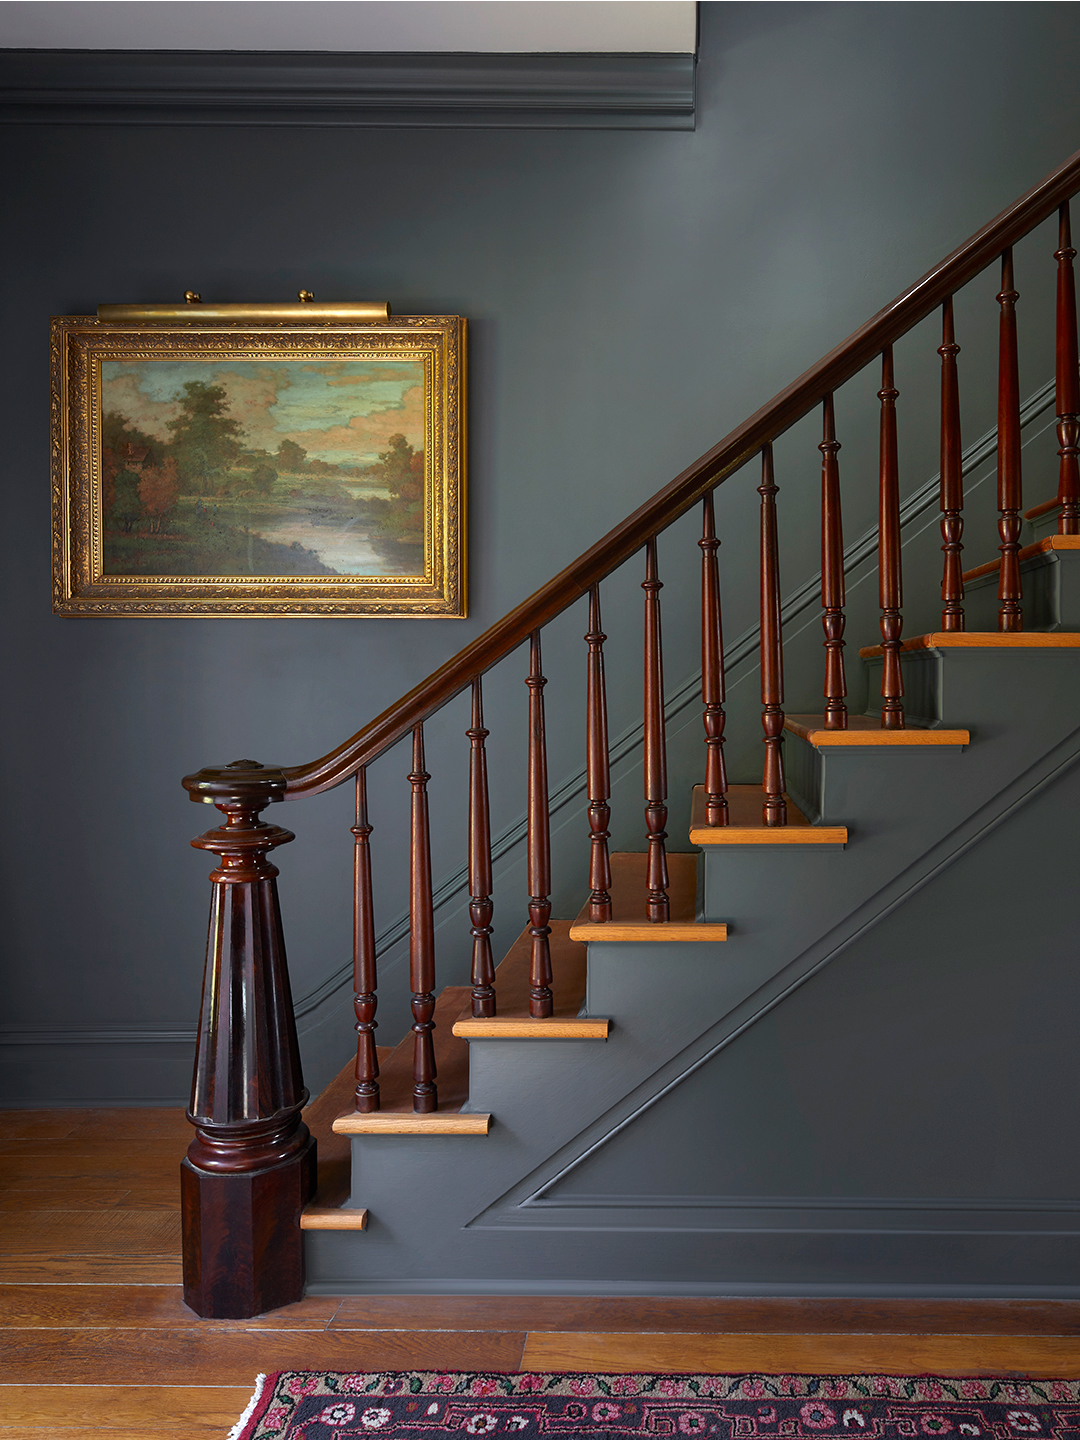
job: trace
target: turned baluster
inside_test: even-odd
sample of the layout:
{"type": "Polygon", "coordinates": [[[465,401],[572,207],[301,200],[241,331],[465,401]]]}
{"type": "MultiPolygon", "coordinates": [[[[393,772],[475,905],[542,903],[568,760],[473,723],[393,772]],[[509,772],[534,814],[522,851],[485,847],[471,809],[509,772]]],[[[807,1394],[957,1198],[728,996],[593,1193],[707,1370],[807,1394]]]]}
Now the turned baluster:
{"type": "Polygon", "coordinates": [[[941,360],[940,498],[942,550],[945,557],[941,590],[942,603],[941,624],[943,631],[963,631],[965,627],[961,557],[963,526],[963,479],[958,376],[956,358],[961,348],[955,343],[952,296],[943,302],[942,323],[942,343],[938,350],[941,360]]]}
{"type": "Polygon", "coordinates": [[[1001,288],[997,298],[1000,308],[999,337],[998,436],[997,466],[1000,549],[1001,559],[999,586],[999,631],[1014,632],[1023,630],[1022,585],[1019,564],[1022,500],[1020,406],[1017,337],[1015,306],[1020,294],[1014,288],[1012,250],[1011,246],[1002,253],[1001,288]]]}
{"type": "Polygon", "coordinates": [[[772,445],[768,443],[762,448],[762,484],[757,488],[761,499],[760,528],[760,656],[762,715],[765,750],[763,781],[763,823],[769,827],[787,824],[782,748],[784,721],[782,703],[784,698],[779,561],[775,496],[779,492],[774,480],[772,445]]]}
{"type": "Polygon", "coordinates": [[[709,825],[729,824],[728,789],[724,752],[725,702],[725,683],[721,603],[718,561],[719,540],[716,535],[713,492],[709,491],[703,499],[703,532],[699,543],[702,553],[702,696],[706,752],[705,783],[706,818],[709,825]]]}
{"type": "Polygon", "coordinates": [[[433,1040],[435,1000],[434,932],[427,783],[430,777],[425,768],[423,726],[420,722],[413,729],[412,771],[407,777],[412,787],[410,839],[410,969],[411,1007],[414,1020],[413,1108],[415,1113],[430,1113],[437,1109],[436,1069],[433,1040]]]}
{"type": "Polygon", "coordinates": [[[1076,252],[1071,244],[1070,205],[1066,201],[1059,210],[1059,247],[1055,254],[1057,262],[1056,392],[1057,430],[1060,446],[1058,453],[1060,459],[1058,500],[1061,507],[1057,529],[1060,534],[1080,534],[1080,371],[1078,363],[1077,316],[1075,282],[1073,264],[1076,252]]]}
{"type": "Polygon", "coordinates": [[[589,628],[585,638],[588,648],[587,693],[587,786],[589,802],[588,817],[590,830],[589,907],[590,919],[595,922],[609,921],[612,915],[610,889],[612,881],[608,846],[610,814],[610,786],[608,728],[603,646],[607,637],[602,630],[599,587],[594,585],[589,592],[589,628]]]}
{"type": "Polygon", "coordinates": [[[823,400],[823,439],[819,447],[822,457],[822,621],[825,637],[824,646],[826,651],[824,724],[826,729],[846,729],[848,722],[844,657],[845,606],[845,586],[840,484],[837,453],[841,447],[835,437],[834,404],[831,392],[823,400]]]}
{"type": "Polygon", "coordinates": [[[668,876],[665,846],[667,815],[666,749],[660,601],[659,593],[663,586],[658,577],[656,540],[654,536],[646,544],[646,577],[642,584],[645,595],[644,689],[644,780],[648,853],[646,867],[646,914],[649,921],[662,922],[669,920],[668,876]]]}
{"type": "Polygon", "coordinates": [[[479,1018],[493,1017],[496,1013],[495,977],[491,943],[493,906],[489,798],[485,741],[489,734],[483,723],[481,676],[476,676],[473,682],[471,727],[466,733],[471,742],[469,802],[469,879],[471,931],[473,941],[472,964],[472,1016],[479,1018]]]}
{"type": "Polygon", "coordinates": [[[276,885],[277,868],[266,859],[270,850],[294,839],[291,832],[258,819],[264,807],[285,797],[283,772],[246,760],[184,778],[191,800],[216,805],[226,823],[191,842],[221,858],[210,876],[213,888],[192,1094],[188,1116],[196,1132],[181,1167],[181,1184],[185,1303],[204,1318],[246,1318],[300,1300],[305,1286],[300,1213],[315,1191],[315,1144],[300,1116],[308,1095],[303,1083],[276,885]]]}
{"type": "Polygon", "coordinates": [[[543,693],[546,680],[541,671],[540,632],[532,632],[530,640],[530,672],[526,683],[529,690],[529,749],[528,772],[527,859],[531,948],[530,967],[530,1015],[535,1018],[549,1018],[553,1012],[552,975],[550,952],[550,829],[545,722],[543,693]]]}
{"type": "Polygon", "coordinates": [[[899,476],[895,403],[899,394],[894,385],[892,345],[882,351],[882,387],[878,394],[880,408],[879,558],[879,600],[883,656],[881,728],[904,729],[903,686],[900,661],[902,623],[902,592],[899,476]]]}
{"type": "Polygon", "coordinates": [[[369,838],[372,830],[367,811],[366,766],[357,771],[355,786],[354,864],[353,942],[355,1031],[357,1035],[355,1110],[360,1113],[374,1112],[380,1108],[379,1071],[375,1038],[377,1001],[377,985],[371,861],[369,838]]]}

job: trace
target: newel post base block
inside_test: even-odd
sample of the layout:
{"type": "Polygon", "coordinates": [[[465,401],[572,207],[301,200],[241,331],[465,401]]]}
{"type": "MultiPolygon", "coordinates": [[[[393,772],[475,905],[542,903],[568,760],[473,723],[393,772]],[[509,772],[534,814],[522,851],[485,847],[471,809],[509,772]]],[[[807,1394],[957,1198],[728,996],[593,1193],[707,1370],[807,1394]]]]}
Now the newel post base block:
{"type": "Polygon", "coordinates": [[[221,858],[211,875],[212,893],[201,1011],[189,1119],[197,1130],[181,1169],[185,1302],[203,1318],[245,1318],[301,1299],[304,1281],[300,1212],[315,1192],[316,1146],[300,1116],[308,1095],[303,1083],[276,884],[277,868],[266,859],[270,850],[295,838],[290,832],[259,820],[261,809],[285,796],[283,772],[248,760],[199,772],[183,781],[193,801],[216,805],[226,822],[191,842],[221,858]]]}
{"type": "Polygon", "coordinates": [[[286,1162],[249,1173],[223,1174],[202,1170],[187,1156],[181,1164],[181,1188],[184,1241],[184,1301],[202,1318],[249,1318],[302,1299],[304,1288],[303,1234],[299,1225],[300,1213],[314,1194],[316,1183],[316,1143],[302,1124],[303,1144],[286,1162]]]}

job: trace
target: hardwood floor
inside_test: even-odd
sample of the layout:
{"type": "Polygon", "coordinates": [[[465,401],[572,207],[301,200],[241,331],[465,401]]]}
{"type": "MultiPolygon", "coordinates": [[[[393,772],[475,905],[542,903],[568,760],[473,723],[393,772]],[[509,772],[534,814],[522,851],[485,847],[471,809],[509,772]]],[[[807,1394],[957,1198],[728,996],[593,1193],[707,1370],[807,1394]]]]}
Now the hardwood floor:
{"type": "Polygon", "coordinates": [[[0,1112],[0,1440],[152,1439],[153,1435],[221,1440],[246,1404],[257,1372],[289,1368],[369,1369],[406,1368],[880,1372],[1080,1376],[1080,1303],[708,1299],[424,1297],[316,1297],[250,1321],[199,1321],[181,1302],[177,1167],[191,1135],[182,1111],[147,1110],[0,1112]]]}

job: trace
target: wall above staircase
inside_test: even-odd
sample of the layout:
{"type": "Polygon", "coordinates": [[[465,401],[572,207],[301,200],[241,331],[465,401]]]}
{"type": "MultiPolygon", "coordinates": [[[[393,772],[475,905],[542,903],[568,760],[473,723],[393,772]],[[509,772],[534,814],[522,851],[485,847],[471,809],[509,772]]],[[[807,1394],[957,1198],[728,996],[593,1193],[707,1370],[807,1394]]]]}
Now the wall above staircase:
{"type": "MultiPolygon", "coordinates": [[[[181,774],[244,753],[287,763],[327,748],[409,688],[639,501],[1075,146],[1075,7],[1035,4],[933,6],[703,5],[696,133],[365,132],[7,127],[3,139],[8,205],[18,221],[4,232],[7,386],[15,416],[4,464],[13,523],[5,529],[9,679],[19,702],[3,712],[14,815],[3,868],[13,966],[0,1062],[6,1104],[152,1103],[186,1098],[199,985],[206,862],[187,848],[198,821],[177,783],[181,774]],[[324,295],[385,295],[399,311],[455,310],[473,320],[472,490],[474,614],[459,626],[381,623],[66,621],[48,615],[46,315],[89,312],[101,299],[161,299],[192,286],[225,299],[268,298],[307,286],[324,295]]],[[[282,864],[295,990],[316,997],[348,957],[348,801],[331,795],[288,819],[302,834],[282,864]]],[[[488,695],[489,717],[516,740],[491,758],[495,829],[510,829],[524,805],[516,780],[524,686],[488,695]]],[[[816,478],[784,481],[788,520],[811,536],[784,555],[785,594],[815,573],[816,478]]],[[[752,550],[749,510],[735,497],[724,517],[726,573],[744,589],[752,550]]],[[[387,826],[380,886],[388,922],[404,911],[403,835],[387,826]]],[[[436,876],[451,876],[457,863],[439,836],[459,837],[460,783],[435,796],[436,876]]],[[[307,1036],[312,1084],[338,1064],[348,1015],[307,1036]]],[[[933,437],[903,433],[906,494],[935,471],[933,437]]],[[[578,676],[581,625],[545,639],[549,675],[578,676]]],[[[635,683],[612,693],[613,733],[629,728],[641,700],[635,683]]],[[[378,802],[401,789],[408,759],[393,757],[372,785],[378,802]]],[[[571,736],[553,738],[552,776],[573,777],[578,759],[571,736]]],[[[673,683],[694,671],[691,649],[669,634],[673,683]]],[[[867,449],[850,433],[841,461],[854,478],[867,449]]],[[[387,1011],[404,988],[400,967],[385,969],[387,1011]]],[[[965,416],[966,437],[992,425],[992,408],[965,416]]],[[[1023,393],[1032,395],[1053,367],[1035,359],[1023,393]]],[[[734,610],[728,634],[748,634],[753,616],[734,610]]],[[[849,534],[870,527],[872,483],[860,525],[856,508],[849,534]]],[[[521,927],[517,916],[496,933],[507,945],[521,927]]],[[[1042,303],[1022,276],[1023,305],[1042,303]]],[[[448,981],[464,952],[447,949],[448,981]]],[[[922,381],[899,382],[914,403],[922,381]]],[[[962,363],[981,364],[967,338],[962,363]]],[[[638,593],[624,603],[639,626],[638,593]]]]}

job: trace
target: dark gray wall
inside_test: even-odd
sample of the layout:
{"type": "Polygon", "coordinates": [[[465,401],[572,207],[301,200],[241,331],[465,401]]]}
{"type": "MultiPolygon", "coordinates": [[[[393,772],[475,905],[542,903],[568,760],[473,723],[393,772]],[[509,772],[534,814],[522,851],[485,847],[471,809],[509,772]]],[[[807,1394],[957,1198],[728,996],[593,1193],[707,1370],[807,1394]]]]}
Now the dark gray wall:
{"type": "MultiPolygon", "coordinates": [[[[331,748],[516,603],[1080,143],[1074,63],[1080,16],[1067,4],[705,4],[702,9],[698,130],[694,133],[9,126],[4,135],[5,496],[7,823],[4,828],[6,1018],[0,1075],[8,1103],[158,1102],[185,1095],[201,968],[207,863],[186,845],[208,817],[187,804],[177,782],[183,772],[243,755],[294,764],[331,748]],[[471,321],[471,616],[466,622],[61,620],[49,615],[47,315],[91,312],[100,300],[162,300],[190,288],[231,300],[285,297],[304,285],[324,297],[389,298],[397,313],[455,311],[471,321]]],[[[315,1003],[348,959],[348,798],[342,791],[277,815],[299,838],[281,857],[282,895],[311,1082],[318,1086],[348,1053],[348,1006],[315,1003]]],[[[816,568],[816,437],[798,431],[781,447],[787,591],[816,568]]],[[[523,806],[524,666],[490,684],[495,829],[511,826],[523,806]]],[[[465,717],[453,707],[431,737],[438,877],[460,866],[465,717]]],[[[403,755],[393,754],[373,775],[382,929],[404,908],[403,755]]],[[[553,627],[545,653],[551,703],[572,694],[573,721],[552,726],[552,789],[580,766],[580,613],[553,627]]],[[[721,502],[729,635],[752,625],[752,486],[744,475],[727,487],[721,502]]],[[[607,610],[616,734],[638,718],[640,594],[629,580],[612,585],[607,610]]],[[[695,667],[692,627],[676,622],[680,594],[690,603],[692,536],[684,526],[665,543],[671,688],[695,667]]],[[[870,524],[872,436],[854,424],[843,457],[851,535],[870,524]]],[[[932,425],[904,420],[905,489],[923,484],[936,467],[932,425]]],[[[966,348],[970,436],[992,424],[988,357],[966,348]]],[[[403,1025],[401,945],[387,953],[381,1038],[394,1039],[403,1025]]],[[[901,386],[908,402],[931,390],[934,339],[928,333],[901,386]]],[[[1044,342],[1025,352],[1024,394],[1048,379],[1053,361],[1044,342]]],[[[441,979],[460,977],[461,921],[443,948],[441,979]]],[[[504,946],[521,926],[520,897],[498,913],[504,946]]],[[[574,906],[581,884],[569,869],[559,879],[558,909],[574,906]]],[[[616,820],[623,839],[641,830],[629,803],[616,820]]],[[[1043,309],[1046,290],[1020,276],[1027,304],[1043,309]]],[[[977,295],[987,316],[995,286],[987,281],[977,295]]],[[[501,901],[518,867],[511,851],[501,901]]],[[[851,405],[877,387],[858,382],[851,405]]]]}

